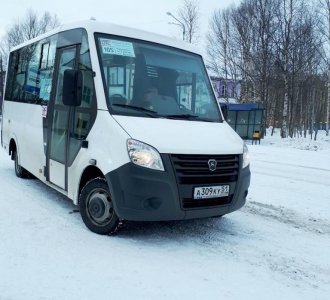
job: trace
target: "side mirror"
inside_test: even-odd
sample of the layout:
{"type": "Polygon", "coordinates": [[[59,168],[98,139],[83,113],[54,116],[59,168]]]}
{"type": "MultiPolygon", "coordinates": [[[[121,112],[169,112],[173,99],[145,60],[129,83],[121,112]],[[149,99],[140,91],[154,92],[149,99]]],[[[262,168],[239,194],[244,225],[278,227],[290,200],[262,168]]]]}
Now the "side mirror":
{"type": "Polygon", "coordinates": [[[67,106],[79,106],[81,105],[82,93],[82,72],[79,70],[73,70],[69,69],[64,71],[63,86],[63,94],[62,92],[63,98],[63,104],[67,106]]]}
{"type": "Polygon", "coordinates": [[[221,109],[224,119],[227,120],[228,118],[228,105],[226,104],[221,104],[220,107],[221,105],[221,109]]]}

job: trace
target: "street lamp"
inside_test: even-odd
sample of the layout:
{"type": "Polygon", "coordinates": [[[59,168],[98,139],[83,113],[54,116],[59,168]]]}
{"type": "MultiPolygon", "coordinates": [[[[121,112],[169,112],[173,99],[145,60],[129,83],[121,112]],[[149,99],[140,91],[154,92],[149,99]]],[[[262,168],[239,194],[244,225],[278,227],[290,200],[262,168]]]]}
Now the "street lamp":
{"type": "Polygon", "coordinates": [[[176,25],[182,27],[183,35],[183,42],[185,39],[185,33],[186,31],[184,23],[182,22],[177,18],[170,12],[167,12],[167,15],[170,16],[178,22],[179,23],[169,22],[169,24],[176,25]]]}

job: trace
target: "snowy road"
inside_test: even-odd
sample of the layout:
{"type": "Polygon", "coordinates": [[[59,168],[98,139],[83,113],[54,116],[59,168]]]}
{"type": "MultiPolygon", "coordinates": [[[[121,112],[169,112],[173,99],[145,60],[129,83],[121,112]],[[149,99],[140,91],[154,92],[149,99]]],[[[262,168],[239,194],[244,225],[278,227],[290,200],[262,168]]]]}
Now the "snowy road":
{"type": "Polygon", "coordinates": [[[67,199],[36,180],[23,180],[15,177],[12,163],[1,149],[0,156],[0,299],[122,299],[326,299],[330,297],[330,147],[320,151],[311,151],[271,146],[266,144],[250,146],[253,176],[247,205],[239,211],[219,219],[215,218],[180,222],[148,223],[130,223],[115,237],[99,236],[88,231],[83,224],[78,213],[73,212],[75,208],[67,199]]]}

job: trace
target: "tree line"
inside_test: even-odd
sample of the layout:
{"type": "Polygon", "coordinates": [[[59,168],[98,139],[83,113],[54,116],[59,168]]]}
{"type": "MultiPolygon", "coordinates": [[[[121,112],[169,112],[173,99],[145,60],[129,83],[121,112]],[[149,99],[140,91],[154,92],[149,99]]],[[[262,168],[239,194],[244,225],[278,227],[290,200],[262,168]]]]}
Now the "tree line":
{"type": "Polygon", "coordinates": [[[312,1],[296,0],[244,0],[236,7],[232,7],[214,12],[210,22],[210,28],[207,36],[208,66],[212,72],[224,78],[230,78],[242,85],[241,101],[248,101],[255,98],[265,108],[264,128],[270,126],[281,127],[281,137],[312,134],[313,130],[316,138],[317,128],[314,128],[315,123],[326,123],[326,130],[329,135],[330,83],[330,0],[316,0],[312,1]]]}

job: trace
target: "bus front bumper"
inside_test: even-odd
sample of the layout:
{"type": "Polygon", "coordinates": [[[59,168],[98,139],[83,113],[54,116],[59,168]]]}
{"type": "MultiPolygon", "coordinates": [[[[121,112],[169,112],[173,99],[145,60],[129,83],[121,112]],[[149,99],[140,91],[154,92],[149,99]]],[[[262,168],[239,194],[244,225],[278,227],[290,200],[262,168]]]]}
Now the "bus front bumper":
{"type": "Polygon", "coordinates": [[[239,209],[245,204],[250,182],[250,171],[249,167],[240,170],[237,182],[233,184],[235,187],[231,197],[230,203],[209,207],[189,208],[191,209],[183,208],[179,189],[169,156],[162,157],[165,168],[165,171],[157,171],[137,166],[132,163],[128,163],[117,169],[107,174],[106,177],[114,203],[114,206],[117,214],[121,219],[133,221],[161,221],[178,220],[208,217],[224,215],[239,209]]]}

